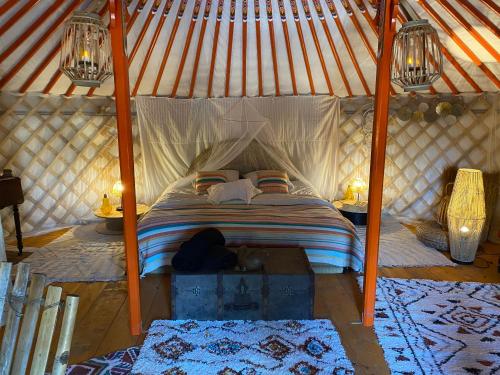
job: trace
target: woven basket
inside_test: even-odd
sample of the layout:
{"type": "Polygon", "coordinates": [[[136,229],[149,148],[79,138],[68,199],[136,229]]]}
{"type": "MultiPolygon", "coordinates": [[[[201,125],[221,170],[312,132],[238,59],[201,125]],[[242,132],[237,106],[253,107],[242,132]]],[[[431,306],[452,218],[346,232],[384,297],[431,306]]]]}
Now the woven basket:
{"type": "Polygon", "coordinates": [[[449,246],[448,233],[444,230],[441,227],[437,222],[426,222],[416,226],[416,235],[419,240],[424,244],[429,247],[434,248],[440,251],[449,251],[449,246]]]}
{"type": "Polygon", "coordinates": [[[445,193],[443,197],[438,206],[436,221],[440,225],[443,230],[447,230],[448,223],[447,222],[447,213],[450,200],[451,196],[451,192],[449,188],[453,187],[453,183],[448,183],[445,187],[445,193]]]}

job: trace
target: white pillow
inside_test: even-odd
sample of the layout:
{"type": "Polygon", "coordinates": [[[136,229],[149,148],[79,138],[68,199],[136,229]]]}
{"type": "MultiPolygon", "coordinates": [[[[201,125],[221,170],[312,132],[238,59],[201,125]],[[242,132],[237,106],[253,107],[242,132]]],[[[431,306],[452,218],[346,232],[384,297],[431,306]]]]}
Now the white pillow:
{"type": "MultiPolygon", "coordinates": [[[[249,179],[251,180],[253,185],[256,186],[258,185],[258,172],[262,172],[266,170],[262,170],[260,171],[255,171],[244,174],[243,176],[245,179],[249,179]]],[[[287,184],[290,190],[294,188],[294,184],[289,180],[287,180],[287,184]]]]}
{"type": "Polygon", "coordinates": [[[241,200],[249,204],[252,198],[262,192],[253,185],[250,179],[242,179],[236,181],[214,185],[208,188],[208,200],[215,204],[219,204],[222,202],[233,200],[241,200]]]}

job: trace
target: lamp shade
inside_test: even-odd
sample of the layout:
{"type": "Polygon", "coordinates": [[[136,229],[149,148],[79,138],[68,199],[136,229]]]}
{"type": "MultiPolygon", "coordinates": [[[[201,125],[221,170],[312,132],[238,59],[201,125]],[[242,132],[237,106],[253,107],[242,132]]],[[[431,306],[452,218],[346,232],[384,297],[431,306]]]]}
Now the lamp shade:
{"type": "Polygon", "coordinates": [[[351,182],[350,186],[353,193],[362,193],[366,191],[367,189],[367,185],[363,179],[359,178],[354,178],[351,182]]]}
{"type": "Polygon", "coordinates": [[[123,185],[121,181],[116,181],[118,182],[115,182],[112,188],[112,194],[116,196],[121,197],[122,193],[123,193],[124,189],[123,185]]]}
{"type": "Polygon", "coordinates": [[[112,73],[112,59],[110,39],[108,31],[98,14],[83,12],[74,12],[73,16],[66,22],[63,34],[61,44],[60,70],[70,78],[73,83],[78,86],[99,87],[112,73]]]}
{"type": "Polygon", "coordinates": [[[391,81],[400,86],[406,91],[428,90],[432,83],[439,79],[442,73],[442,55],[440,41],[436,30],[431,26],[427,20],[423,19],[404,23],[394,38],[391,65],[391,81]]]}
{"type": "Polygon", "coordinates": [[[485,198],[482,171],[473,169],[459,169],[457,175],[450,200],[447,217],[448,223],[451,256],[453,260],[459,263],[469,264],[473,262],[478,247],[481,234],[486,219],[485,198]]]}

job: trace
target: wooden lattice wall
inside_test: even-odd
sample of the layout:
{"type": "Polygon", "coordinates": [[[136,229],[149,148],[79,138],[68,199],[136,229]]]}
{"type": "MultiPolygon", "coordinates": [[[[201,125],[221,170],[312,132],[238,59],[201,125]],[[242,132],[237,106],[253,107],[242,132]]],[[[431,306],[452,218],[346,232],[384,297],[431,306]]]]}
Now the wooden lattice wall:
{"type": "MultiPolygon", "coordinates": [[[[92,211],[99,206],[103,192],[109,192],[114,181],[119,179],[114,103],[110,98],[96,98],[30,95],[18,96],[2,92],[0,96],[0,168],[12,168],[15,175],[21,176],[26,200],[21,207],[23,230],[27,232],[60,225],[77,223],[93,218],[92,211]]],[[[500,144],[497,113],[500,95],[464,97],[467,110],[455,125],[447,125],[441,120],[431,123],[414,121],[402,122],[392,115],[390,122],[390,138],[388,143],[384,200],[386,209],[396,215],[412,219],[432,217],[434,207],[442,194],[443,172],[449,167],[469,166],[489,171],[498,170],[500,165],[500,152],[495,150],[500,144]]],[[[370,148],[370,98],[342,99],[339,180],[339,196],[352,178],[358,176],[368,179],[370,148]]],[[[141,177],[142,173],[138,133],[134,127],[138,200],[142,200],[141,177]]],[[[2,213],[5,229],[12,231],[12,224],[9,209],[4,209],[2,213]]],[[[401,97],[392,101],[393,110],[407,104],[409,98],[401,97]]]]}

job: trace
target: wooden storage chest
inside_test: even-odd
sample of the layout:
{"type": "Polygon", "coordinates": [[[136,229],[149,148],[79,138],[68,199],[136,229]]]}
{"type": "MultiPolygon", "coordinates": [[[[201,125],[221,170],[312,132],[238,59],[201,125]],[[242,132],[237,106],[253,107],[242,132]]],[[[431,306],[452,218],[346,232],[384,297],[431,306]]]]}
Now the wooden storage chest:
{"type": "Polygon", "coordinates": [[[255,249],[255,253],[261,260],[263,264],[262,270],[253,272],[245,272],[234,270],[215,273],[187,273],[173,272],[171,280],[172,300],[172,319],[222,320],[269,320],[292,319],[312,319],[314,302],[314,275],[304,250],[300,248],[276,248],[274,249],[255,249]]]}

